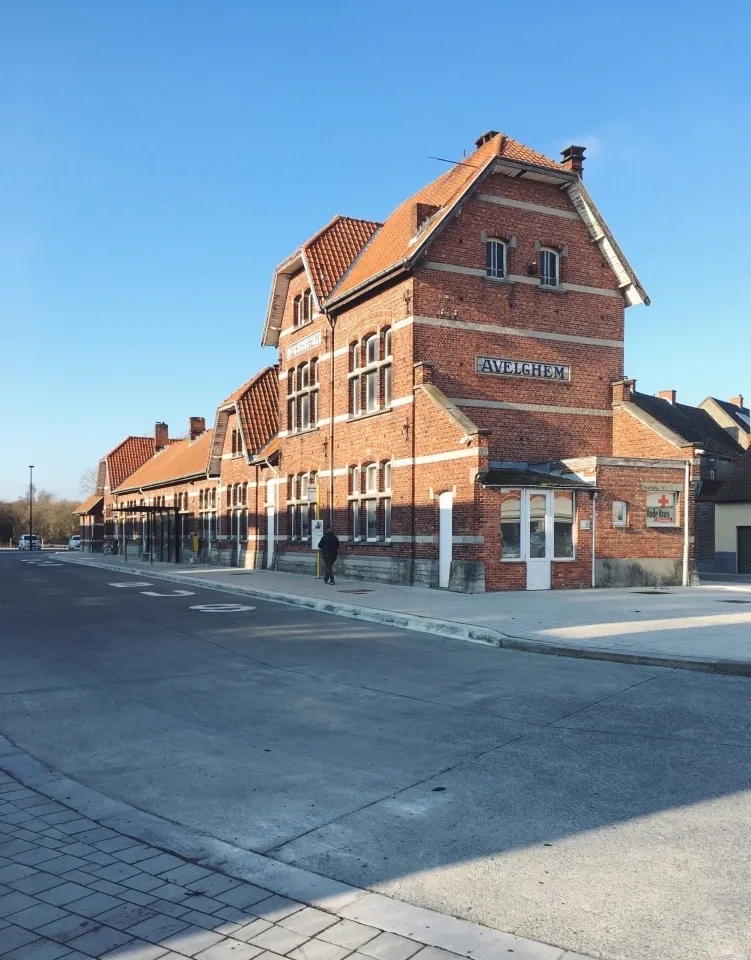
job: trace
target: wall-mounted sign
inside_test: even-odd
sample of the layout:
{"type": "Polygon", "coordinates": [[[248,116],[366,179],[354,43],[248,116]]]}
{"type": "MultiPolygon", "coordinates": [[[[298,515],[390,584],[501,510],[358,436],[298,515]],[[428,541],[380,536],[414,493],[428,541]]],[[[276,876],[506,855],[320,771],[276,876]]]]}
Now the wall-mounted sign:
{"type": "Polygon", "coordinates": [[[522,377],[558,381],[570,381],[570,366],[568,365],[516,360],[496,357],[476,356],[476,372],[482,374],[522,377]]]}
{"type": "Polygon", "coordinates": [[[646,526],[651,527],[677,527],[677,504],[678,494],[674,492],[654,492],[645,494],[647,498],[646,511],[646,526]]]}
{"type": "Polygon", "coordinates": [[[286,359],[289,360],[315,347],[320,346],[322,339],[321,331],[319,331],[305,337],[286,348],[286,359]]]}
{"type": "Polygon", "coordinates": [[[311,549],[315,551],[319,549],[319,544],[324,532],[324,520],[313,520],[311,524],[311,549]]]}

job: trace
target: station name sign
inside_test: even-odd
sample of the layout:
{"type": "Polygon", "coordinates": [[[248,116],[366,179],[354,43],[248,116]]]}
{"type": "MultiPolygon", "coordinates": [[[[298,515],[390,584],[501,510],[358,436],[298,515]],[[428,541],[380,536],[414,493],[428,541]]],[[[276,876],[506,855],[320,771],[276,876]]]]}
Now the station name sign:
{"type": "Polygon", "coordinates": [[[286,349],[286,359],[289,360],[315,347],[320,346],[322,337],[320,330],[297,341],[286,349]]]}
{"type": "Polygon", "coordinates": [[[496,357],[476,356],[476,372],[482,374],[522,377],[558,381],[570,381],[570,366],[566,365],[524,361],[496,357]]]}

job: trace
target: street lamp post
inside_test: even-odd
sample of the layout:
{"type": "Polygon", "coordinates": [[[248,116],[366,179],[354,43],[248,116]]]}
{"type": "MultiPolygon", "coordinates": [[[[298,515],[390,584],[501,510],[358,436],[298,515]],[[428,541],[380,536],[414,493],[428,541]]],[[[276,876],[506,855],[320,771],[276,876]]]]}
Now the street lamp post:
{"type": "Polygon", "coordinates": [[[34,465],[29,465],[30,474],[29,493],[29,551],[33,548],[32,534],[33,532],[33,473],[34,465]]]}

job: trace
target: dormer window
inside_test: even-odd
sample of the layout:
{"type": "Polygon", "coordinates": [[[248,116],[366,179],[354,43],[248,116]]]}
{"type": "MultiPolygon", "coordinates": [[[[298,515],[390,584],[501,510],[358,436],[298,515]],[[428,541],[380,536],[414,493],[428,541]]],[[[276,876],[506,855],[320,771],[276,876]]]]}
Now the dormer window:
{"type": "Polygon", "coordinates": [[[295,297],[293,303],[293,326],[298,327],[312,321],[313,315],[313,304],[312,291],[308,289],[295,297]]]}
{"type": "Polygon", "coordinates": [[[490,239],[486,241],[486,276],[490,278],[499,279],[505,279],[507,274],[507,246],[504,241],[497,239],[490,239]]]}
{"type": "Polygon", "coordinates": [[[540,285],[544,287],[559,287],[559,255],[558,251],[548,248],[542,248],[540,251],[540,285]]]}

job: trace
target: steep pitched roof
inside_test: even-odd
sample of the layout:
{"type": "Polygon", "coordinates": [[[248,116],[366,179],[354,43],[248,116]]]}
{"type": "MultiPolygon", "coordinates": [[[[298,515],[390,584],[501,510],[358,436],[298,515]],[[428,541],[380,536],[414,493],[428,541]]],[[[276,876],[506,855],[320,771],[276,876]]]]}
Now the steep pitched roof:
{"type": "Polygon", "coordinates": [[[716,503],[731,502],[751,502],[751,449],[749,449],[736,465],[732,474],[724,483],[715,499],[716,503]]]}
{"type": "Polygon", "coordinates": [[[154,437],[129,436],[106,455],[108,469],[110,490],[113,490],[151,458],[154,454],[154,437]]]}
{"type": "Polygon", "coordinates": [[[723,401],[713,397],[712,400],[740,427],[743,432],[747,434],[751,433],[751,410],[747,407],[737,405],[727,401],[723,401]]]}
{"type": "Polygon", "coordinates": [[[305,269],[319,307],[380,226],[377,222],[337,215],[325,226],[288,257],[275,269],[261,342],[262,346],[277,345],[284,307],[291,278],[305,269]]]}
{"type": "Polygon", "coordinates": [[[213,430],[208,430],[193,442],[188,439],[177,440],[155,455],[125,480],[117,489],[118,493],[154,486],[191,477],[206,475],[208,458],[213,430]]]}
{"type": "Polygon", "coordinates": [[[362,220],[338,215],[317,234],[302,247],[309,271],[310,279],[319,302],[323,302],[380,226],[379,222],[362,220]]]}
{"type": "Polygon", "coordinates": [[[633,392],[630,401],[647,414],[685,440],[686,445],[694,444],[702,448],[709,454],[713,454],[728,458],[735,458],[743,452],[742,447],[703,409],[680,403],[673,404],[662,398],[642,393],[633,392]]]}
{"type": "Polygon", "coordinates": [[[209,463],[209,474],[219,475],[229,417],[233,412],[237,413],[245,451],[251,458],[270,442],[278,430],[278,366],[268,366],[227,397],[218,407],[209,463]]]}

